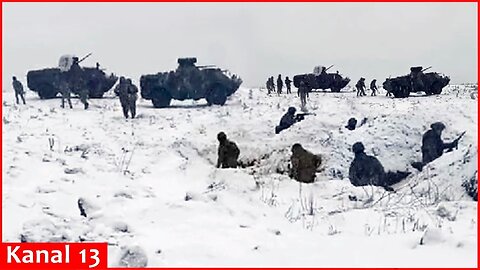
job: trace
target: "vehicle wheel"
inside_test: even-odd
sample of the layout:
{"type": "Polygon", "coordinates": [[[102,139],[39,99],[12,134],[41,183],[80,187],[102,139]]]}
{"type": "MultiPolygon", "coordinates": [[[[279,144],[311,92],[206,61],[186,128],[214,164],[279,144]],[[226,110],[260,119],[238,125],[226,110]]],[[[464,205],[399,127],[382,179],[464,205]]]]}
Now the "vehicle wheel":
{"type": "Polygon", "coordinates": [[[44,84],[39,87],[38,88],[38,94],[41,99],[51,99],[56,97],[58,93],[58,90],[51,85],[48,85],[44,84]]]}
{"type": "Polygon", "coordinates": [[[431,91],[432,94],[440,94],[442,91],[443,86],[442,88],[441,84],[438,83],[434,83],[432,86],[431,91]]]}
{"type": "Polygon", "coordinates": [[[206,98],[208,105],[212,105],[212,104],[216,105],[220,105],[223,106],[226,102],[227,98],[225,90],[221,87],[220,86],[216,86],[207,94],[206,98]]]}
{"type": "Polygon", "coordinates": [[[340,92],[341,89],[336,87],[332,87],[331,90],[332,92],[336,92],[336,93],[340,92]]]}
{"type": "Polygon", "coordinates": [[[409,97],[410,92],[408,88],[406,87],[402,88],[398,87],[395,87],[392,92],[395,98],[404,98],[409,97]]]}
{"type": "Polygon", "coordinates": [[[164,108],[169,106],[172,98],[170,94],[164,89],[160,89],[160,90],[153,92],[155,93],[152,98],[152,103],[155,108],[164,108]]]}

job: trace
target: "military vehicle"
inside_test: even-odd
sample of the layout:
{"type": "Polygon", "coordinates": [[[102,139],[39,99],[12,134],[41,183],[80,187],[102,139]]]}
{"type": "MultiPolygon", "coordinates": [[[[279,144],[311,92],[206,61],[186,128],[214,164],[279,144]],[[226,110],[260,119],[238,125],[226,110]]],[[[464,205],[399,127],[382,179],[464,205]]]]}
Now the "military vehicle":
{"type": "Polygon", "coordinates": [[[319,66],[314,68],[314,73],[295,75],[293,78],[293,82],[295,87],[299,88],[301,80],[303,81],[308,88],[312,89],[331,89],[332,92],[338,92],[346,86],[351,80],[347,77],[343,78],[340,74],[336,73],[327,73],[328,69],[334,66],[332,65],[327,68],[319,66]]]}
{"type": "Polygon", "coordinates": [[[415,92],[424,92],[428,95],[439,94],[441,93],[443,88],[449,84],[450,78],[447,76],[434,72],[424,73],[424,72],[432,67],[429,67],[424,69],[420,66],[410,67],[410,74],[393,78],[387,78],[383,84],[383,88],[390,92],[397,98],[404,98],[409,97],[410,93],[415,92]]]}
{"type": "Polygon", "coordinates": [[[228,71],[220,69],[214,66],[196,66],[197,58],[178,58],[178,66],[175,71],[163,72],[155,74],[141,76],[140,81],[141,94],[142,98],[151,100],[155,108],[161,108],[168,107],[172,99],[181,100],[192,99],[197,100],[202,98],[206,99],[209,105],[224,105],[228,97],[232,95],[239,87],[242,82],[240,78],[235,75],[230,75],[228,71]]]}
{"type": "MultiPolygon", "coordinates": [[[[28,88],[37,93],[41,99],[46,99],[55,98],[60,91],[61,80],[67,80],[65,74],[69,69],[73,61],[73,56],[69,55],[63,55],[60,59],[58,68],[49,68],[38,70],[32,70],[27,73],[27,84],[28,88]]],[[[97,63],[97,67],[83,67],[84,75],[84,79],[86,87],[89,91],[89,98],[102,98],[104,93],[111,89],[118,79],[113,73],[107,76],[97,63]]],[[[84,61],[90,54],[80,60],[79,62],[84,61]]],[[[73,94],[80,94],[75,92],[77,90],[74,90],[73,94]]],[[[73,87],[70,89],[77,89],[73,87]]]]}

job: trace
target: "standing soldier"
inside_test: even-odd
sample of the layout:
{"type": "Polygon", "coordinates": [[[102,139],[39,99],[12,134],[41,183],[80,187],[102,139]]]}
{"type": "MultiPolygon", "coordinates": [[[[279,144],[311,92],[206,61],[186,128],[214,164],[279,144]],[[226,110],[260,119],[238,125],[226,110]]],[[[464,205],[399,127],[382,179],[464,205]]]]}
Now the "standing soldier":
{"type": "Polygon", "coordinates": [[[124,117],[128,119],[129,103],[129,93],[128,95],[129,90],[129,86],[126,81],[125,77],[121,76],[119,80],[119,84],[115,87],[114,92],[114,93],[118,95],[121,105],[124,117]]]}
{"type": "Polygon", "coordinates": [[[280,94],[282,93],[283,83],[283,81],[281,77],[281,74],[279,74],[277,80],[277,93],[280,94]]]}
{"type": "Polygon", "coordinates": [[[275,90],[274,78],[272,75],[270,78],[270,84],[271,92],[274,92],[275,90]]]}
{"type": "Polygon", "coordinates": [[[65,108],[65,99],[66,99],[69,105],[70,109],[72,109],[73,108],[71,100],[71,92],[69,84],[67,78],[67,74],[66,72],[62,72],[60,73],[59,86],[60,92],[62,96],[61,99],[61,107],[64,108],[65,108]]]}
{"type": "Polygon", "coordinates": [[[267,95],[268,94],[269,96],[271,92],[270,83],[270,78],[268,78],[266,82],[267,95]]]}
{"type": "Polygon", "coordinates": [[[306,84],[304,81],[300,81],[300,84],[298,90],[300,96],[301,104],[301,109],[302,111],[306,109],[307,96],[310,89],[306,84]]]}
{"type": "Polygon", "coordinates": [[[370,88],[372,92],[371,96],[376,96],[376,91],[377,93],[378,89],[376,85],[376,79],[373,79],[370,85],[370,88]]]}
{"type": "Polygon", "coordinates": [[[321,165],[321,157],[310,152],[306,150],[298,143],[297,143],[292,146],[291,167],[289,172],[289,176],[299,182],[304,183],[313,183],[315,179],[316,175],[317,168],[321,165]]]}
{"type": "Polygon", "coordinates": [[[366,88],[365,83],[365,78],[361,77],[355,86],[356,86],[357,90],[357,97],[360,96],[366,96],[365,89],[366,88]]]}
{"type": "Polygon", "coordinates": [[[224,132],[217,133],[217,138],[219,142],[217,168],[236,168],[238,164],[237,160],[239,156],[240,151],[235,143],[229,140],[224,132]]]}
{"type": "Polygon", "coordinates": [[[285,80],[286,90],[287,88],[287,94],[291,94],[291,82],[293,82],[289,79],[288,75],[285,80]]]}
{"type": "Polygon", "coordinates": [[[23,86],[21,82],[17,80],[16,76],[14,76],[12,77],[13,81],[12,84],[15,92],[16,102],[18,105],[19,103],[19,95],[22,100],[24,105],[26,104],[24,96],[24,90],[23,86]]]}
{"type": "Polygon", "coordinates": [[[128,94],[128,104],[132,119],[135,118],[136,112],[136,101],[138,97],[137,92],[138,94],[138,89],[132,82],[130,78],[128,80],[127,78],[128,94]]]}
{"type": "Polygon", "coordinates": [[[88,100],[87,102],[88,96],[88,91],[84,78],[84,74],[83,70],[79,65],[79,61],[78,57],[74,57],[72,58],[73,62],[69,70],[68,71],[68,77],[70,85],[72,92],[77,92],[79,96],[81,101],[84,105],[84,109],[88,109],[89,105],[88,100]]]}

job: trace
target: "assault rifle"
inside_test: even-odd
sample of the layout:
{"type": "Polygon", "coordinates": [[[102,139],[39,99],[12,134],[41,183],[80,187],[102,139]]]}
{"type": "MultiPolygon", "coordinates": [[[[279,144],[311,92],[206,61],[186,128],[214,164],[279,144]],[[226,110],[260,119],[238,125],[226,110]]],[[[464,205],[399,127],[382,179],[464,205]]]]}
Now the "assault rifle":
{"type": "Polygon", "coordinates": [[[295,121],[298,122],[299,122],[305,119],[305,116],[310,115],[316,115],[312,113],[299,113],[295,115],[295,121]]]}
{"type": "Polygon", "coordinates": [[[451,143],[451,147],[448,148],[447,152],[449,152],[453,151],[453,148],[458,149],[458,144],[459,140],[463,137],[466,132],[465,130],[464,132],[463,132],[451,143]]]}

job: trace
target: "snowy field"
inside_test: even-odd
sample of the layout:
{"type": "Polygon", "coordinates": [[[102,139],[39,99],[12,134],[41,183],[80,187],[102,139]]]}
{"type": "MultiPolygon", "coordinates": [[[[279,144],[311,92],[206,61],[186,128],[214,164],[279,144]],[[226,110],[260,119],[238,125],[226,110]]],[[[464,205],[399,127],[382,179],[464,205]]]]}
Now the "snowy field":
{"type": "Polygon", "coordinates": [[[355,93],[311,93],[308,102],[308,111],[315,114],[278,135],[274,135],[274,127],[289,106],[299,107],[300,101],[296,95],[267,96],[264,90],[242,88],[228,100],[226,106],[207,106],[205,101],[175,101],[170,109],[154,109],[150,101],[138,100],[138,119],[123,119],[119,101],[110,95],[104,99],[92,100],[87,112],[76,98],[73,110],[60,108],[60,100],[39,100],[35,93],[28,91],[26,106],[16,106],[11,88],[3,94],[3,192],[2,203],[3,241],[97,241],[109,243],[109,266],[115,266],[136,263],[150,267],[176,266],[369,267],[477,267],[477,204],[466,195],[462,184],[477,173],[477,90],[464,86],[449,86],[442,95],[393,100],[384,96],[356,98],[355,93]],[[354,156],[349,147],[356,141],[363,141],[367,154],[376,155],[387,170],[407,170],[414,173],[395,187],[395,193],[387,193],[381,188],[355,188],[348,182],[348,167],[354,156]],[[408,164],[421,159],[421,136],[434,121],[443,121],[447,127],[442,136],[447,142],[466,131],[456,150],[431,163],[419,174],[408,164]],[[286,175],[291,146],[298,142],[312,152],[323,155],[324,162],[314,184],[301,186],[286,175]],[[236,169],[215,169],[218,131],[224,131],[241,149],[241,162],[252,166],[236,169]],[[344,128],[350,116],[367,122],[353,132],[344,128]],[[87,218],[81,216],[76,202],[80,199],[85,202],[87,218]],[[124,256],[127,250],[140,254],[136,261],[124,256]]]}

